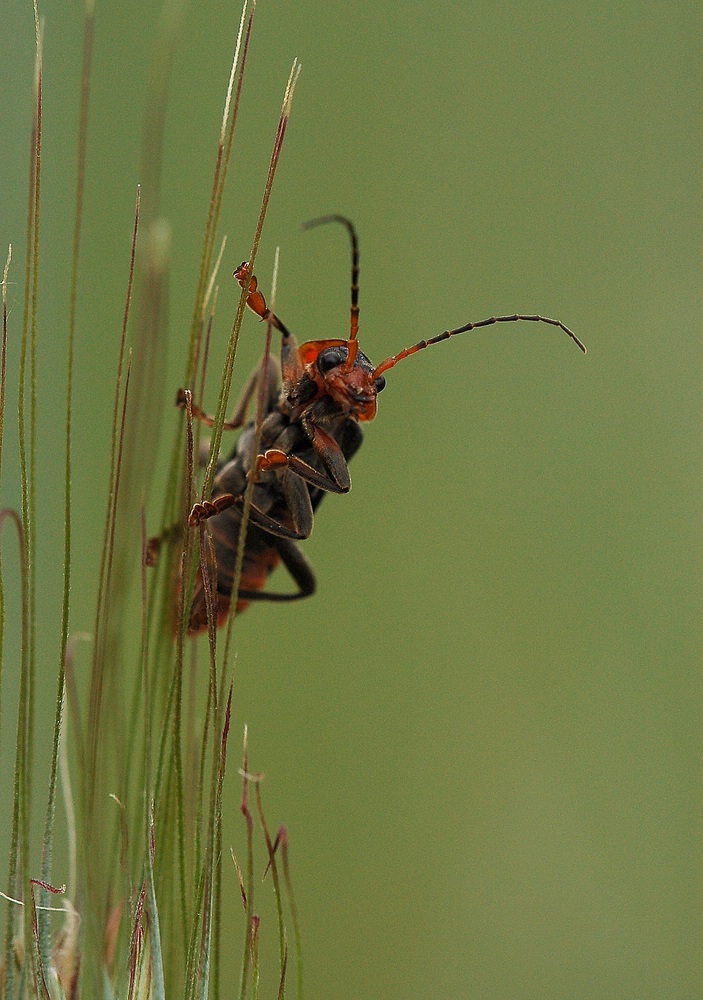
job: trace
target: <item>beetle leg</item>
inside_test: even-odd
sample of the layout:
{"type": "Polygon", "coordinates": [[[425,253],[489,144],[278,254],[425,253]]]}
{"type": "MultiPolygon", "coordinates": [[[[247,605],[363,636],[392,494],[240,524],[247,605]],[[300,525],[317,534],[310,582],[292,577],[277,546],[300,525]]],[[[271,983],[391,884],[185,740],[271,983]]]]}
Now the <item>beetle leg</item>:
{"type": "MultiPolygon", "coordinates": [[[[346,463],[340,449],[342,463],[338,463],[335,480],[321,473],[297,456],[288,454],[278,449],[269,449],[262,455],[258,455],[255,475],[267,471],[274,471],[285,468],[289,470],[302,480],[322,490],[339,494],[348,492],[351,484],[346,463]],[[336,481],[338,475],[342,482],[336,481]],[[346,469],[346,478],[343,477],[346,469]]],[[[336,458],[333,451],[330,453],[336,458]]]]}
{"type": "MultiPolygon", "coordinates": [[[[299,489],[295,483],[296,477],[292,475],[290,483],[284,489],[293,520],[294,528],[289,528],[267,514],[252,503],[250,507],[249,519],[252,524],[275,537],[294,540],[306,539],[312,531],[313,515],[309,494],[307,488],[301,479],[296,480],[301,484],[299,489]]],[[[244,495],[222,494],[213,500],[194,504],[188,520],[191,526],[197,526],[203,521],[222,512],[232,506],[242,510],[244,506],[244,495]]]]}
{"type": "Polygon", "coordinates": [[[191,527],[198,526],[201,522],[226,510],[235,504],[237,498],[234,494],[228,493],[218,495],[213,501],[208,501],[196,502],[192,508],[189,517],[188,522],[191,527]]]}
{"type": "Polygon", "coordinates": [[[257,600],[264,600],[278,602],[298,600],[312,595],[316,589],[316,578],[311,564],[303,553],[293,540],[277,538],[274,544],[283,564],[299,589],[296,593],[284,593],[259,590],[252,590],[240,589],[237,598],[250,601],[257,600]]]}
{"type": "Polygon", "coordinates": [[[317,453],[329,472],[329,476],[319,472],[298,457],[278,448],[269,449],[264,454],[257,457],[255,476],[264,471],[269,471],[285,466],[310,484],[328,492],[343,494],[349,492],[352,485],[346,458],[338,442],[314,420],[308,414],[304,414],[301,420],[304,429],[317,453]]]}
{"type": "Polygon", "coordinates": [[[165,529],[160,535],[150,537],[147,541],[144,553],[144,564],[148,567],[153,567],[157,565],[159,555],[161,547],[164,542],[172,542],[178,538],[182,533],[182,525],[177,523],[165,529]]]}
{"type": "MultiPolygon", "coordinates": [[[[234,505],[242,510],[244,503],[244,496],[226,493],[218,495],[213,501],[205,501],[195,503],[189,516],[189,525],[194,527],[211,517],[216,516],[234,505]]],[[[297,532],[286,527],[260,510],[253,502],[250,507],[250,521],[268,533],[281,537],[296,539],[303,537],[297,532]]]]}
{"type": "MultiPolygon", "coordinates": [[[[250,509],[250,518],[251,522],[276,537],[294,540],[303,540],[311,534],[313,526],[313,510],[309,491],[306,484],[297,472],[293,472],[290,467],[282,466],[278,474],[280,483],[292,521],[292,528],[289,528],[263,512],[253,503],[250,509]]],[[[241,509],[244,503],[244,497],[235,497],[234,504],[241,509]]]]}
{"type": "MultiPolygon", "coordinates": [[[[292,522],[292,529],[264,512],[253,502],[250,507],[249,519],[252,524],[278,538],[297,540],[305,539],[311,534],[313,525],[313,511],[309,491],[298,466],[309,472],[308,481],[315,477],[314,484],[324,488],[327,481],[301,460],[274,449],[273,454],[281,457],[282,461],[274,462],[269,468],[276,468],[292,522]]],[[[221,513],[233,506],[243,510],[245,498],[242,494],[225,493],[217,496],[211,501],[205,501],[194,504],[189,519],[190,526],[196,526],[204,520],[221,513]]]]}
{"type": "MultiPolygon", "coordinates": [[[[260,364],[250,375],[244,386],[231,418],[223,423],[223,428],[227,430],[234,430],[242,427],[246,420],[248,409],[259,383],[261,368],[260,364]]],[[[269,358],[266,374],[266,388],[267,410],[271,409],[278,396],[278,377],[275,362],[269,358]]],[[[203,412],[200,408],[193,404],[191,408],[194,417],[209,427],[213,427],[215,418],[203,412]]],[[[176,398],[176,406],[182,409],[186,409],[185,389],[179,389],[176,398]]]]}
{"type": "Polygon", "coordinates": [[[280,354],[282,379],[285,385],[297,384],[303,373],[303,369],[298,358],[298,346],[295,338],[278,316],[267,307],[264,296],[258,289],[257,276],[250,274],[249,263],[245,261],[234,271],[234,276],[242,288],[248,288],[247,305],[263,321],[270,322],[273,327],[281,333],[281,345],[280,354]]]}
{"type": "Polygon", "coordinates": [[[346,459],[340,446],[334,438],[306,415],[302,419],[303,426],[318,454],[331,474],[330,486],[322,487],[331,492],[340,493],[347,493],[351,488],[351,479],[346,459]]]}

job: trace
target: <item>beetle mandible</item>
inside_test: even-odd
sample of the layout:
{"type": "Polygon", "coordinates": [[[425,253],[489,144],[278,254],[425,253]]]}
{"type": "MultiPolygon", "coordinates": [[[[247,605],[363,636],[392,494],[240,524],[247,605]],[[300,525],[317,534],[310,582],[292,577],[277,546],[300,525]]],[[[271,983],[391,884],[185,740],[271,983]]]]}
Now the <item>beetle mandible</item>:
{"type": "MultiPolygon", "coordinates": [[[[377,397],[385,385],[385,373],[407,357],[458,334],[499,323],[525,321],[548,324],[564,331],[585,354],[587,348],[563,322],[539,315],[517,314],[496,316],[462,326],[421,341],[376,365],[360,350],[357,337],[359,321],[359,258],[357,233],[351,220],[336,214],[312,220],[305,228],[335,222],[346,226],[352,245],[350,332],[348,338],[311,341],[300,346],[285,325],[269,308],[246,261],[233,274],[246,292],[248,308],[280,333],[280,388],[275,363],[270,359],[262,376],[265,381],[265,413],[261,429],[261,451],[254,456],[255,426],[246,416],[260,377],[258,367],[250,376],[231,420],[224,424],[225,429],[244,428],[231,455],[215,476],[211,501],[195,504],[189,517],[192,526],[208,518],[215,558],[218,627],[228,618],[246,485],[252,468],[255,482],[235,611],[240,612],[253,600],[290,601],[313,595],[316,585],[313,569],[297,543],[311,535],[314,513],[326,492],[345,494],[352,488],[348,463],[362,444],[361,424],[376,416],[377,397]],[[290,593],[263,590],[269,575],[280,562],[286,567],[298,589],[290,593]]],[[[194,636],[208,628],[203,578],[199,568],[189,616],[188,633],[194,636]]],[[[194,406],[193,416],[212,427],[213,419],[194,406]]],[[[176,403],[185,406],[185,394],[180,390],[176,403]]]]}

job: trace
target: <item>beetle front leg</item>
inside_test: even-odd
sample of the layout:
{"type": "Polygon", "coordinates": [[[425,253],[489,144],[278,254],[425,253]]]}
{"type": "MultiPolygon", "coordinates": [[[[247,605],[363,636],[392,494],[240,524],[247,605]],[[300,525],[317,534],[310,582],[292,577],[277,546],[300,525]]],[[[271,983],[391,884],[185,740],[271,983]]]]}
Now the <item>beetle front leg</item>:
{"type": "Polygon", "coordinates": [[[291,455],[279,449],[270,449],[257,457],[255,476],[261,472],[286,467],[306,482],[327,492],[342,494],[349,492],[351,485],[351,479],[346,459],[338,442],[318,425],[303,418],[303,425],[317,453],[329,471],[330,476],[319,472],[296,455],[291,455]]]}
{"type": "Polygon", "coordinates": [[[298,358],[298,346],[295,338],[278,316],[268,308],[264,296],[258,289],[258,282],[256,276],[252,274],[249,268],[249,264],[246,260],[234,271],[234,276],[242,288],[247,290],[247,306],[263,321],[270,322],[273,327],[281,333],[281,347],[280,351],[281,371],[284,384],[289,385],[297,384],[303,373],[303,369],[298,358]]]}
{"type": "Polygon", "coordinates": [[[294,455],[290,455],[280,449],[269,449],[263,454],[258,456],[255,476],[262,472],[275,471],[286,469],[307,483],[325,491],[340,494],[348,492],[350,487],[350,480],[347,469],[346,481],[338,482],[319,472],[303,460],[294,455]]]}

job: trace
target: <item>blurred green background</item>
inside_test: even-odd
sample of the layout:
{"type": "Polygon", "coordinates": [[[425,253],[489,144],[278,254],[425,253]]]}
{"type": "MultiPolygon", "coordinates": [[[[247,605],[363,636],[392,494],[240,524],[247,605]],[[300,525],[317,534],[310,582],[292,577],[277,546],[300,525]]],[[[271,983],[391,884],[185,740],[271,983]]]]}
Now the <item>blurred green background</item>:
{"type": "MultiPolygon", "coordinates": [[[[697,5],[624,3],[343,4],[260,0],[221,229],[228,234],[212,354],[213,387],[239,295],[229,273],[249,251],[283,90],[293,56],[303,67],[256,270],[268,289],[275,245],[282,249],[276,309],[301,339],[346,336],[350,252],[342,229],[301,233],[303,220],[332,211],[353,217],[361,237],[361,344],[376,362],[421,338],[497,312],[538,311],[563,319],[588,343],[586,359],[562,333],[526,324],[466,334],[395,369],[352,469],[353,493],[325,499],[306,549],[318,573],[319,594],[292,607],[256,606],[238,621],[234,733],[249,723],[252,768],[265,770],[268,821],[287,823],[302,922],[308,997],[451,997],[701,997],[701,488],[701,24],[697,5]]],[[[72,631],[92,630],[114,381],[148,73],[154,52],[159,6],[131,1],[98,5],[77,342],[72,631]]],[[[82,27],[80,5],[53,1],[39,6],[46,19],[41,289],[39,564],[46,746],[36,746],[40,762],[49,752],[60,618],[64,377],[82,27]]],[[[151,509],[156,518],[175,414],[169,402],[181,378],[224,94],[239,17],[238,9],[204,1],[186,10],[174,61],[165,142],[162,209],[172,228],[169,373],[151,509]]],[[[30,5],[14,0],[2,16],[0,240],[12,244],[10,380],[14,381],[20,327],[34,30],[30,5]]],[[[8,816],[17,638],[8,637],[2,728],[0,810],[8,816]]],[[[261,330],[250,315],[245,322],[235,393],[260,355],[261,330]]],[[[235,764],[230,767],[224,844],[242,848],[235,764]]],[[[2,503],[19,505],[15,431],[8,432],[2,503]]],[[[238,963],[242,922],[234,875],[229,871],[233,967],[238,963]]],[[[4,543],[5,573],[13,587],[14,543],[4,543]]]]}

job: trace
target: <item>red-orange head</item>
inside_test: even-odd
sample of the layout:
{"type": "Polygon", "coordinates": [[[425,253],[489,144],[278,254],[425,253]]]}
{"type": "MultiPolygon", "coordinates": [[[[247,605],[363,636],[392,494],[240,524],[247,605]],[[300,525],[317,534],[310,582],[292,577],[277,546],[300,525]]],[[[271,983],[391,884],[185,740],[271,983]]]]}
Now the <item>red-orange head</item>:
{"type": "Polygon", "coordinates": [[[355,340],[324,340],[307,342],[299,348],[299,359],[308,380],[314,383],[317,391],[309,403],[326,396],[332,401],[340,412],[362,421],[372,420],[376,414],[376,397],[386,384],[383,375],[375,376],[374,364],[358,349],[358,344],[355,340]]]}

